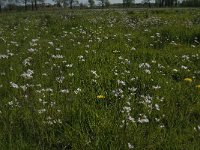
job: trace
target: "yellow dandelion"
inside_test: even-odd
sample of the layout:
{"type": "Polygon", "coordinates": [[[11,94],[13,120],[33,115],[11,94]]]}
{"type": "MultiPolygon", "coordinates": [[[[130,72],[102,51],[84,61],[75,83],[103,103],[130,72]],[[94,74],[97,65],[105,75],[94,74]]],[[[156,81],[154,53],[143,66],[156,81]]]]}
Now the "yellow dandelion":
{"type": "Polygon", "coordinates": [[[200,90],[200,84],[195,86],[197,87],[195,88],[199,88],[200,90]]]}
{"type": "Polygon", "coordinates": [[[98,94],[97,99],[105,99],[105,96],[103,95],[99,95],[98,94]]]}
{"type": "Polygon", "coordinates": [[[184,81],[191,82],[192,82],[192,78],[185,78],[184,81]]]}

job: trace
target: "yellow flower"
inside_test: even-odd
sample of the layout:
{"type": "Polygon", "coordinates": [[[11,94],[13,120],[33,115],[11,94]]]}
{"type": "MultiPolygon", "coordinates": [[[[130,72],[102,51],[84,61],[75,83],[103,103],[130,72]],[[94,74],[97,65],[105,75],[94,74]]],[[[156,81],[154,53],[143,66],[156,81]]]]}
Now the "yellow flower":
{"type": "Polygon", "coordinates": [[[184,81],[191,82],[192,82],[192,78],[185,78],[184,81]]]}
{"type": "Polygon", "coordinates": [[[105,99],[105,96],[103,95],[99,95],[98,94],[97,99],[105,99]]]}
{"type": "Polygon", "coordinates": [[[200,90],[200,84],[195,86],[197,87],[195,88],[199,88],[200,90]]]}

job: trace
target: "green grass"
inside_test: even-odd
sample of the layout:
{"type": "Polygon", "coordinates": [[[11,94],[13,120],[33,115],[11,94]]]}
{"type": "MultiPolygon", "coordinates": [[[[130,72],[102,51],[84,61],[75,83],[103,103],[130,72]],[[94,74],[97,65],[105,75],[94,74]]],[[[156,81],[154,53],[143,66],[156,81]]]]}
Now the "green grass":
{"type": "Polygon", "coordinates": [[[200,32],[199,19],[200,11],[196,9],[176,9],[162,10],[108,10],[104,11],[94,10],[84,10],[28,13],[16,13],[0,14],[0,143],[1,149],[92,149],[98,150],[114,149],[148,149],[199,149],[200,141],[200,88],[196,87],[200,82],[200,32]],[[98,99],[97,95],[104,95],[105,99],[98,99]],[[184,78],[191,78],[192,82],[185,81],[184,78]]]}

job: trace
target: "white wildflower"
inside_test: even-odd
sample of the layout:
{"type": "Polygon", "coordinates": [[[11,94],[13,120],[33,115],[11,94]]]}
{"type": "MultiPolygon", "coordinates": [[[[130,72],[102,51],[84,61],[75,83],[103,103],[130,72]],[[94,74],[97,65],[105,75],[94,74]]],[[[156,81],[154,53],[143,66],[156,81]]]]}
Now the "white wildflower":
{"type": "Polygon", "coordinates": [[[63,82],[65,78],[66,77],[62,76],[60,77],[56,77],[56,81],[59,83],[63,83],[63,82]]]}
{"type": "Polygon", "coordinates": [[[28,69],[27,71],[20,75],[22,76],[22,77],[26,79],[30,79],[34,77],[32,76],[34,72],[33,71],[33,70],[28,69]]]}
{"type": "Polygon", "coordinates": [[[130,149],[134,149],[134,146],[130,143],[128,143],[128,148],[130,149]]]}
{"type": "Polygon", "coordinates": [[[156,111],[157,109],[159,112],[160,109],[158,104],[155,104],[156,111]]]}
{"type": "Polygon", "coordinates": [[[178,70],[176,69],[171,70],[174,72],[178,72],[178,70]]]}
{"type": "Polygon", "coordinates": [[[73,64],[67,64],[66,67],[68,68],[72,68],[73,66],[73,64]]]}
{"type": "Polygon", "coordinates": [[[69,90],[67,89],[62,89],[64,90],[60,90],[60,92],[65,94],[69,93],[69,90]]]}
{"type": "Polygon", "coordinates": [[[52,58],[59,59],[61,59],[65,57],[62,55],[52,55],[52,58]]]}
{"type": "Polygon", "coordinates": [[[126,85],[124,81],[120,80],[117,80],[118,85],[120,85],[120,84],[124,86],[126,85]]]}
{"type": "Polygon", "coordinates": [[[80,93],[82,91],[80,90],[82,89],[78,88],[73,92],[76,94],[80,93]]]}
{"type": "Polygon", "coordinates": [[[0,59],[8,59],[8,56],[3,54],[0,54],[0,59]]]}
{"type": "Polygon", "coordinates": [[[54,46],[54,43],[53,42],[49,42],[48,41],[49,45],[54,46]]]}
{"type": "Polygon", "coordinates": [[[156,90],[161,88],[161,86],[157,85],[156,86],[152,86],[152,88],[156,90]]]}
{"type": "Polygon", "coordinates": [[[138,118],[138,122],[141,123],[148,123],[149,121],[149,119],[144,115],[143,117],[145,118],[138,118]]]}
{"type": "Polygon", "coordinates": [[[30,60],[33,58],[29,57],[27,58],[22,62],[24,66],[30,66],[31,64],[30,65],[30,60]]]}
{"type": "Polygon", "coordinates": [[[37,51],[37,50],[33,48],[30,48],[29,47],[28,52],[32,53],[36,51],[37,51]]]}
{"type": "Polygon", "coordinates": [[[37,113],[41,114],[47,111],[45,110],[47,109],[41,109],[37,111],[39,112],[37,113]]]}
{"type": "Polygon", "coordinates": [[[16,84],[12,82],[10,82],[11,86],[11,87],[15,88],[19,88],[20,87],[16,84]]]}
{"type": "Polygon", "coordinates": [[[134,47],[131,48],[132,51],[136,51],[136,48],[134,47]]]}
{"type": "Polygon", "coordinates": [[[68,75],[72,77],[73,75],[74,77],[74,73],[69,73],[68,75]]]}

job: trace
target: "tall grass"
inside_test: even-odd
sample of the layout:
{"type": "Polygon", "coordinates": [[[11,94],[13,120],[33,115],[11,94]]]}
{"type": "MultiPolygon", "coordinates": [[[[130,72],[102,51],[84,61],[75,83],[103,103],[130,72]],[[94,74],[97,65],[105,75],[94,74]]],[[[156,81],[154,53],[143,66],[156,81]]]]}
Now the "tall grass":
{"type": "Polygon", "coordinates": [[[116,149],[198,149],[200,142],[200,68],[200,51],[199,47],[200,29],[198,18],[200,14],[199,10],[181,10],[151,10],[137,11],[113,10],[101,11],[97,10],[33,13],[0,14],[0,143],[1,149],[116,149]]]}

